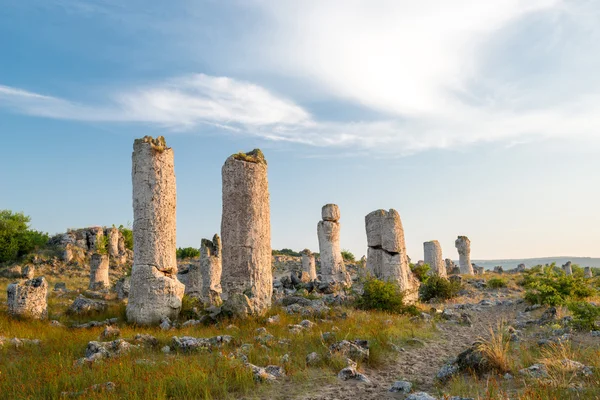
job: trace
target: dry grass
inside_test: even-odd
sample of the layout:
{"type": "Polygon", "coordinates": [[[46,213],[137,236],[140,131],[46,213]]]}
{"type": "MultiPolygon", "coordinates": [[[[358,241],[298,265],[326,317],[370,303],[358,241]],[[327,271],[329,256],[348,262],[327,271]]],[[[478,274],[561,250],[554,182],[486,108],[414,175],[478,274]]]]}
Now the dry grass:
{"type": "Polygon", "coordinates": [[[491,327],[489,329],[489,336],[485,338],[483,337],[478,338],[478,343],[477,348],[487,360],[494,369],[500,372],[505,373],[511,371],[510,354],[510,338],[505,321],[500,321],[495,328],[491,327]]]}

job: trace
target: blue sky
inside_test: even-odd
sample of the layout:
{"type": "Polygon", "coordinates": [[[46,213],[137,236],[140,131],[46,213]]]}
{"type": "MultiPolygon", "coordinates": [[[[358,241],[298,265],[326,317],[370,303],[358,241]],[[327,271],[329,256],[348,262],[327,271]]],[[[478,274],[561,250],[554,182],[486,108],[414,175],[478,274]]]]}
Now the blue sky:
{"type": "Polygon", "coordinates": [[[458,234],[471,237],[473,258],[514,258],[568,255],[600,257],[600,215],[598,211],[600,158],[600,4],[595,1],[526,0],[452,1],[273,1],[214,1],[0,0],[0,135],[2,139],[0,207],[31,214],[34,227],[52,233],[83,226],[125,224],[132,221],[130,168],[133,139],[146,135],[164,135],[175,152],[178,193],[178,246],[198,246],[201,237],[210,237],[220,229],[221,195],[220,168],[228,155],[260,146],[269,162],[273,248],[317,249],[316,228],[323,203],[339,203],[342,214],[342,246],[360,256],[365,253],[364,215],[378,208],[396,208],[403,218],[409,255],[414,259],[422,258],[424,240],[439,239],[446,257],[456,258],[454,240],[458,234]]]}

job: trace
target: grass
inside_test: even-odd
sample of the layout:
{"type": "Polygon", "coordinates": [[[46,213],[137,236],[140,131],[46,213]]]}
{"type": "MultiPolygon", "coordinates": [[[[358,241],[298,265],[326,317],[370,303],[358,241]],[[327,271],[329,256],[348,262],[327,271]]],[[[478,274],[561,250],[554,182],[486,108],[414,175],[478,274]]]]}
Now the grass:
{"type": "MultiPolygon", "coordinates": [[[[284,381],[301,385],[314,378],[324,381],[331,379],[345,366],[345,360],[338,356],[328,357],[329,342],[322,340],[322,332],[334,332],[336,340],[361,338],[369,341],[371,356],[362,367],[377,368],[391,361],[394,345],[398,345],[413,337],[424,339],[433,337],[432,325],[409,321],[409,317],[394,315],[383,312],[335,308],[323,319],[311,319],[318,325],[299,334],[291,333],[287,325],[298,323],[307,317],[287,314],[275,307],[267,316],[242,320],[224,320],[214,326],[197,326],[164,332],[157,328],[134,327],[124,323],[124,304],[114,301],[106,313],[76,318],[66,315],[65,311],[78,293],[69,293],[61,297],[52,291],[49,296],[49,318],[59,320],[67,325],[118,316],[122,338],[132,338],[138,333],[149,333],[160,341],[159,347],[151,349],[141,348],[118,358],[105,360],[91,365],[75,366],[74,361],[84,356],[88,341],[98,340],[103,328],[77,329],[50,327],[47,321],[21,321],[8,318],[5,305],[8,280],[0,279],[0,336],[42,340],[40,346],[25,346],[18,348],[8,345],[0,350],[0,392],[4,398],[58,398],[63,391],[77,392],[93,385],[111,381],[117,385],[114,392],[86,393],[85,398],[132,399],[155,399],[188,398],[200,399],[269,398],[269,392],[277,388],[254,382],[251,371],[243,365],[238,355],[243,344],[249,344],[246,354],[250,363],[261,366],[272,364],[284,366],[287,376],[284,381]],[[235,338],[233,343],[215,350],[189,354],[177,353],[164,354],[159,348],[170,344],[173,336],[211,337],[228,333],[235,338]],[[265,327],[277,339],[264,347],[255,340],[258,327],[265,327]],[[306,366],[306,355],[316,351],[324,360],[316,366],[306,366]],[[266,318],[276,314],[280,315],[280,322],[266,325],[266,318]],[[286,353],[290,362],[282,363],[286,353]],[[230,324],[236,327],[227,329],[230,324]]],[[[87,287],[87,279],[59,279],[67,282],[68,288],[87,287]]],[[[49,287],[53,288],[56,279],[51,278],[49,287]]]]}
{"type": "Polygon", "coordinates": [[[501,321],[495,329],[490,326],[489,335],[487,338],[480,337],[478,341],[478,349],[496,371],[503,373],[510,371],[511,369],[509,357],[510,357],[510,336],[505,322],[501,321]]]}

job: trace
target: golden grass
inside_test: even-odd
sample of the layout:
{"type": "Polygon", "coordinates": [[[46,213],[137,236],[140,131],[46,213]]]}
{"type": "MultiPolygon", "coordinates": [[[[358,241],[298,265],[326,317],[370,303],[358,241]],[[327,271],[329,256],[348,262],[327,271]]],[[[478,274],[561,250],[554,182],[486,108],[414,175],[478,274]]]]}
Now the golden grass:
{"type": "Polygon", "coordinates": [[[501,320],[495,328],[490,327],[488,337],[482,337],[478,338],[478,343],[477,348],[487,360],[494,369],[499,372],[505,373],[511,371],[510,354],[510,335],[507,330],[506,322],[501,320]]]}

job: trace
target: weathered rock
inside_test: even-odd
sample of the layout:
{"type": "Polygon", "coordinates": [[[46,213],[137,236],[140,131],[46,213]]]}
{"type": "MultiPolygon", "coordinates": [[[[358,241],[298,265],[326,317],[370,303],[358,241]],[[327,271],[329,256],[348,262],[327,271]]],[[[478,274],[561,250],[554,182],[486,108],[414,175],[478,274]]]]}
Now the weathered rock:
{"type": "Polygon", "coordinates": [[[541,378],[545,378],[549,377],[547,369],[545,365],[543,364],[535,364],[531,366],[530,367],[519,370],[520,375],[528,376],[534,378],[540,379],[541,378]]]}
{"type": "Polygon", "coordinates": [[[85,358],[78,360],[78,364],[91,363],[104,359],[111,358],[115,358],[127,353],[133,349],[138,347],[130,344],[122,339],[118,339],[110,342],[101,342],[93,341],[89,342],[86,349],[85,358]]]}
{"type": "Polygon", "coordinates": [[[78,329],[86,329],[105,326],[109,326],[117,323],[118,322],[118,318],[110,318],[112,319],[107,319],[103,321],[90,321],[86,323],[72,325],[71,328],[78,329]]]}
{"type": "Polygon", "coordinates": [[[395,393],[409,394],[412,388],[412,383],[407,381],[396,381],[392,386],[389,391],[395,393]]]}
{"type": "Polygon", "coordinates": [[[355,365],[351,365],[341,370],[338,374],[338,378],[344,381],[351,380],[356,380],[367,383],[370,383],[370,380],[363,374],[357,371],[355,365]]]}
{"type": "Polygon", "coordinates": [[[227,312],[239,316],[262,314],[271,306],[272,286],[270,210],[267,171],[267,164],[261,151],[257,149],[245,154],[241,153],[230,156],[222,167],[222,179],[223,207],[221,227],[222,243],[222,272],[221,283],[223,294],[223,309],[227,312]]]}
{"type": "Polygon", "coordinates": [[[220,237],[215,234],[212,241],[203,238],[200,249],[200,266],[202,278],[202,288],[201,297],[205,304],[210,305],[221,305],[221,296],[222,290],[221,286],[222,264],[222,253],[220,237]]]}
{"type": "Polygon", "coordinates": [[[35,274],[35,267],[32,265],[28,265],[24,267],[22,271],[22,278],[25,279],[30,280],[34,278],[35,274]]]}
{"type": "Polygon", "coordinates": [[[135,252],[131,278],[131,287],[127,309],[128,321],[143,325],[159,323],[162,318],[167,317],[174,319],[178,316],[185,287],[177,280],[176,239],[176,188],[173,153],[172,149],[167,147],[163,137],[155,139],[148,137],[135,140],[132,159],[133,203],[134,212],[133,235],[135,252]]]}
{"type": "Polygon", "coordinates": [[[48,284],[44,277],[38,277],[38,278],[11,284],[7,286],[8,314],[14,317],[37,319],[43,319],[47,318],[47,292],[48,284]]]}
{"type": "Polygon", "coordinates": [[[279,366],[270,365],[266,367],[259,367],[255,365],[249,363],[246,365],[252,369],[253,375],[255,380],[261,382],[269,382],[277,380],[278,378],[285,377],[285,372],[283,368],[279,366]]]}
{"type": "Polygon", "coordinates": [[[404,400],[436,400],[438,399],[434,397],[425,392],[417,392],[412,394],[411,394],[404,400]]]}
{"type": "Polygon", "coordinates": [[[128,298],[131,286],[130,277],[122,277],[115,285],[115,290],[117,294],[117,298],[120,300],[124,300],[124,299],[128,298]]]}
{"type": "Polygon", "coordinates": [[[186,351],[207,350],[213,347],[218,347],[232,342],[233,338],[228,335],[223,335],[210,338],[198,338],[186,336],[180,338],[176,336],[172,337],[171,348],[186,351]]]}
{"type": "Polygon", "coordinates": [[[493,270],[494,273],[503,274],[504,272],[504,270],[502,266],[495,266],[493,270]]]}
{"type": "Polygon", "coordinates": [[[154,336],[147,334],[136,334],[133,341],[139,345],[146,347],[156,347],[159,345],[159,341],[154,336]]]}
{"type": "Polygon", "coordinates": [[[432,273],[437,275],[441,277],[447,277],[446,267],[445,263],[442,257],[442,251],[440,243],[436,240],[432,241],[426,242],[424,244],[424,262],[430,266],[432,273]]]}
{"type": "Polygon", "coordinates": [[[587,278],[592,278],[593,276],[593,274],[590,266],[584,268],[584,277],[587,278]]]}
{"type": "Polygon", "coordinates": [[[340,224],[339,222],[340,214],[338,206],[334,204],[328,204],[322,207],[322,217],[328,217],[328,220],[323,220],[318,222],[317,230],[320,252],[321,273],[322,281],[326,283],[337,283],[341,285],[346,286],[351,284],[351,279],[346,270],[340,247],[340,224]],[[332,220],[334,216],[338,220],[332,220]]]}
{"type": "Polygon", "coordinates": [[[119,328],[114,326],[109,325],[108,324],[103,331],[100,336],[101,339],[106,340],[114,339],[120,336],[120,330],[119,328]]]}
{"type": "Polygon", "coordinates": [[[377,210],[368,214],[365,218],[365,222],[369,246],[367,253],[367,271],[378,279],[396,282],[404,293],[406,301],[411,302],[417,301],[419,282],[410,270],[406,250],[403,227],[399,214],[395,209],[388,210],[377,210]]]}
{"type": "Polygon", "coordinates": [[[455,363],[455,361],[448,363],[441,367],[436,376],[436,379],[440,380],[441,382],[445,382],[452,378],[455,374],[459,372],[459,368],[455,363]]]}
{"type": "Polygon", "coordinates": [[[473,264],[473,268],[475,276],[476,275],[482,275],[486,272],[485,271],[484,267],[476,266],[478,265],[473,264]]]}
{"type": "Polygon", "coordinates": [[[309,353],[306,358],[306,364],[310,366],[314,366],[319,364],[320,363],[322,359],[320,355],[318,353],[315,352],[309,353]]]}
{"type": "Polygon", "coordinates": [[[89,290],[100,290],[108,288],[110,286],[109,275],[109,260],[108,255],[105,254],[93,253],[90,259],[90,277],[89,290]]]}
{"type": "Polygon", "coordinates": [[[364,340],[355,340],[353,341],[343,340],[341,341],[330,345],[329,350],[340,354],[354,361],[364,361],[368,360],[370,354],[369,349],[368,341],[364,340]]]}
{"type": "Polygon", "coordinates": [[[459,260],[460,270],[461,274],[473,275],[473,270],[470,257],[470,240],[465,236],[459,236],[455,242],[455,245],[458,251],[459,255],[459,260]]]}
{"type": "Polygon", "coordinates": [[[569,261],[567,263],[562,266],[562,268],[566,275],[568,276],[572,275],[572,263],[573,262],[569,261]]]}
{"type": "Polygon", "coordinates": [[[89,227],[86,232],[87,240],[87,246],[89,251],[94,252],[99,250],[103,250],[104,240],[104,231],[102,227],[89,227]]]}
{"type": "Polygon", "coordinates": [[[73,302],[69,308],[67,313],[80,315],[89,313],[98,312],[103,312],[108,309],[108,305],[105,301],[88,299],[80,294],[73,302]]]}
{"type": "Polygon", "coordinates": [[[114,259],[118,259],[120,254],[119,243],[119,237],[120,239],[119,230],[115,227],[110,227],[112,228],[107,228],[106,232],[108,239],[107,252],[110,257],[114,259]]]}
{"type": "Polygon", "coordinates": [[[317,276],[315,264],[315,257],[309,249],[304,249],[301,254],[302,254],[302,272],[306,273],[311,281],[317,280],[317,276]]]}
{"type": "Polygon", "coordinates": [[[518,265],[516,269],[516,272],[525,272],[527,269],[525,264],[522,263],[518,265]]]}

